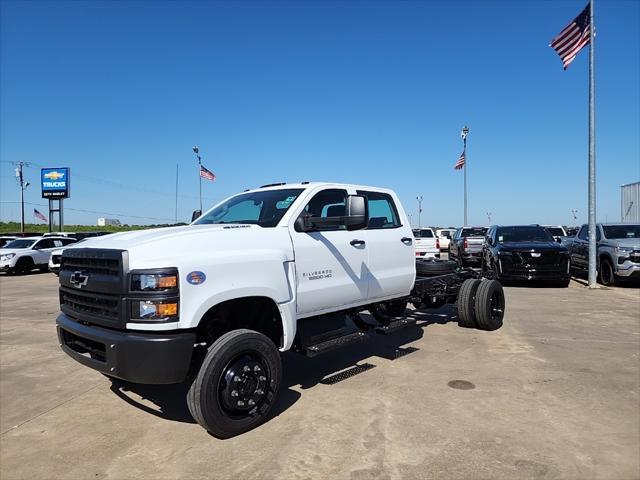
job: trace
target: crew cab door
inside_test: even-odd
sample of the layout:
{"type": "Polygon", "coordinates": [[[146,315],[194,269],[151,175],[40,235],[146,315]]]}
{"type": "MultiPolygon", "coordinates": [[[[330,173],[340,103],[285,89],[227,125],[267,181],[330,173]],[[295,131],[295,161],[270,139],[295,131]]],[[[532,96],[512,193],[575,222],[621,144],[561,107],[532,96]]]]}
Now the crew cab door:
{"type": "MultiPolygon", "coordinates": [[[[325,310],[337,310],[341,307],[367,302],[369,273],[368,266],[368,247],[366,230],[348,231],[344,225],[329,227],[324,227],[315,231],[303,232],[290,229],[294,250],[296,270],[297,302],[297,311],[299,315],[311,314],[325,310]]],[[[304,207],[303,212],[312,216],[325,218],[344,215],[346,205],[347,191],[343,189],[325,189],[314,194],[304,207]]]]}
{"type": "Polygon", "coordinates": [[[413,234],[409,224],[402,225],[394,199],[389,193],[357,190],[357,194],[367,197],[369,217],[369,222],[366,230],[368,239],[367,244],[369,256],[368,264],[370,275],[368,293],[368,299],[375,300],[384,297],[407,295],[412,289],[415,279],[415,250],[413,234]]]}

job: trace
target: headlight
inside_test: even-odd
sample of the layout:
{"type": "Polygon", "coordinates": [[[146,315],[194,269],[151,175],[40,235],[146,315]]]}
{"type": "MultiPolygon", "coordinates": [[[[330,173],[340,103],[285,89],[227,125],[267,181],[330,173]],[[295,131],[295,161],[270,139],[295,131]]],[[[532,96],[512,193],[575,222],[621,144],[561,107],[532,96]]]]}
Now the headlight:
{"type": "Polygon", "coordinates": [[[501,256],[511,256],[512,254],[512,252],[508,251],[499,251],[498,255],[499,254],[501,256]]]}
{"type": "Polygon", "coordinates": [[[135,302],[133,305],[133,316],[140,319],[146,320],[161,321],[170,320],[174,317],[178,317],[178,302],[173,300],[141,300],[135,302]]]}
{"type": "Polygon", "coordinates": [[[141,273],[132,275],[131,284],[131,291],[161,291],[178,289],[178,275],[176,271],[171,272],[155,273],[141,273]]]}
{"type": "Polygon", "coordinates": [[[634,251],[634,248],[632,247],[615,247],[616,251],[620,253],[630,253],[634,251]]]}
{"type": "Polygon", "coordinates": [[[15,256],[17,254],[13,253],[8,253],[10,254],[4,254],[0,255],[0,260],[5,261],[5,260],[9,260],[15,256]]]}

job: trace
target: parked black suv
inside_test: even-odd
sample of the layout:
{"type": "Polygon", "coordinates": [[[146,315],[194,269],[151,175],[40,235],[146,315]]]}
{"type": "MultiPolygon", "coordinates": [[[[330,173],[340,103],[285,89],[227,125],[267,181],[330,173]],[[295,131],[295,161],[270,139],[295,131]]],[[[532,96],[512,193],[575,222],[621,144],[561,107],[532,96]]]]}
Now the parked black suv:
{"type": "Polygon", "coordinates": [[[483,247],[481,265],[484,272],[492,272],[497,280],[544,280],[556,282],[563,286],[568,286],[570,279],[570,267],[568,250],[554,241],[550,233],[543,227],[536,225],[528,226],[492,226],[488,230],[483,247]]]}

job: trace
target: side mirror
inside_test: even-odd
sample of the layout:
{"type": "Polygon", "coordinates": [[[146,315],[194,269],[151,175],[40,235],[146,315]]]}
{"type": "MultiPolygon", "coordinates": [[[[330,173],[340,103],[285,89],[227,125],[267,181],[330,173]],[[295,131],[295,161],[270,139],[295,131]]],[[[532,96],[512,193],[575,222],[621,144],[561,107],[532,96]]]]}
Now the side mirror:
{"type": "Polygon", "coordinates": [[[202,211],[200,210],[196,210],[192,212],[191,222],[193,222],[194,221],[202,215],[202,211]]]}
{"type": "Polygon", "coordinates": [[[557,243],[561,243],[561,237],[556,237],[556,241],[557,243]]]}
{"type": "Polygon", "coordinates": [[[490,246],[494,246],[493,238],[491,237],[487,237],[486,239],[486,243],[490,246]]]}
{"type": "Polygon", "coordinates": [[[366,197],[359,195],[349,195],[347,198],[345,224],[349,231],[367,228],[369,219],[367,201],[366,197]]]}

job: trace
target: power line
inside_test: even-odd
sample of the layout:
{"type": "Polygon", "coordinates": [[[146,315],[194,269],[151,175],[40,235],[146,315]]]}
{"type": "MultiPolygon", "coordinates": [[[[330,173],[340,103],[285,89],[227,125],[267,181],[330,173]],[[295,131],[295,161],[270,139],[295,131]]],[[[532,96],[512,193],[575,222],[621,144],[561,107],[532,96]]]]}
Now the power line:
{"type": "MultiPolygon", "coordinates": [[[[171,196],[168,192],[163,192],[147,188],[148,187],[135,186],[109,180],[107,180],[82,174],[74,173],[74,177],[78,177],[91,182],[118,188],[153,194],[165,197],[171,196]]],[[[181,194],[177,196],[184,199],[193,199],[197,200],[199,197],[181,194]]],[[[49,168],[34,162],[29,162],[27,166],[33,166],[41,168],[49,168]]],[[[2,160],[1,163],[17,164],[17,162],[13,162],[2,160]]],[[[217,200],[209,197],[203,197],[207,200],[211,201],[215,201],[217,200]]]]}
{"type": "MultiPolygon", "coordinates": [[[[148,220],[167,221],[172,222],[173,219],[166,218],[150,217],[131,215],[126,214],[109,212],[88,210],[83,209],[71,208],[67,207],[66,209],[68,210],[85,213],[101,214],[120,217],[141,219],[148,220]]],[[[47,208],[47,205],[34,203],[30,202],[23,202],[27,205],[35,206],[39,206],[47,208]]],[[[18,204],[21,202],[5,201],[0,201],[0,204],[18,204]]]]}

